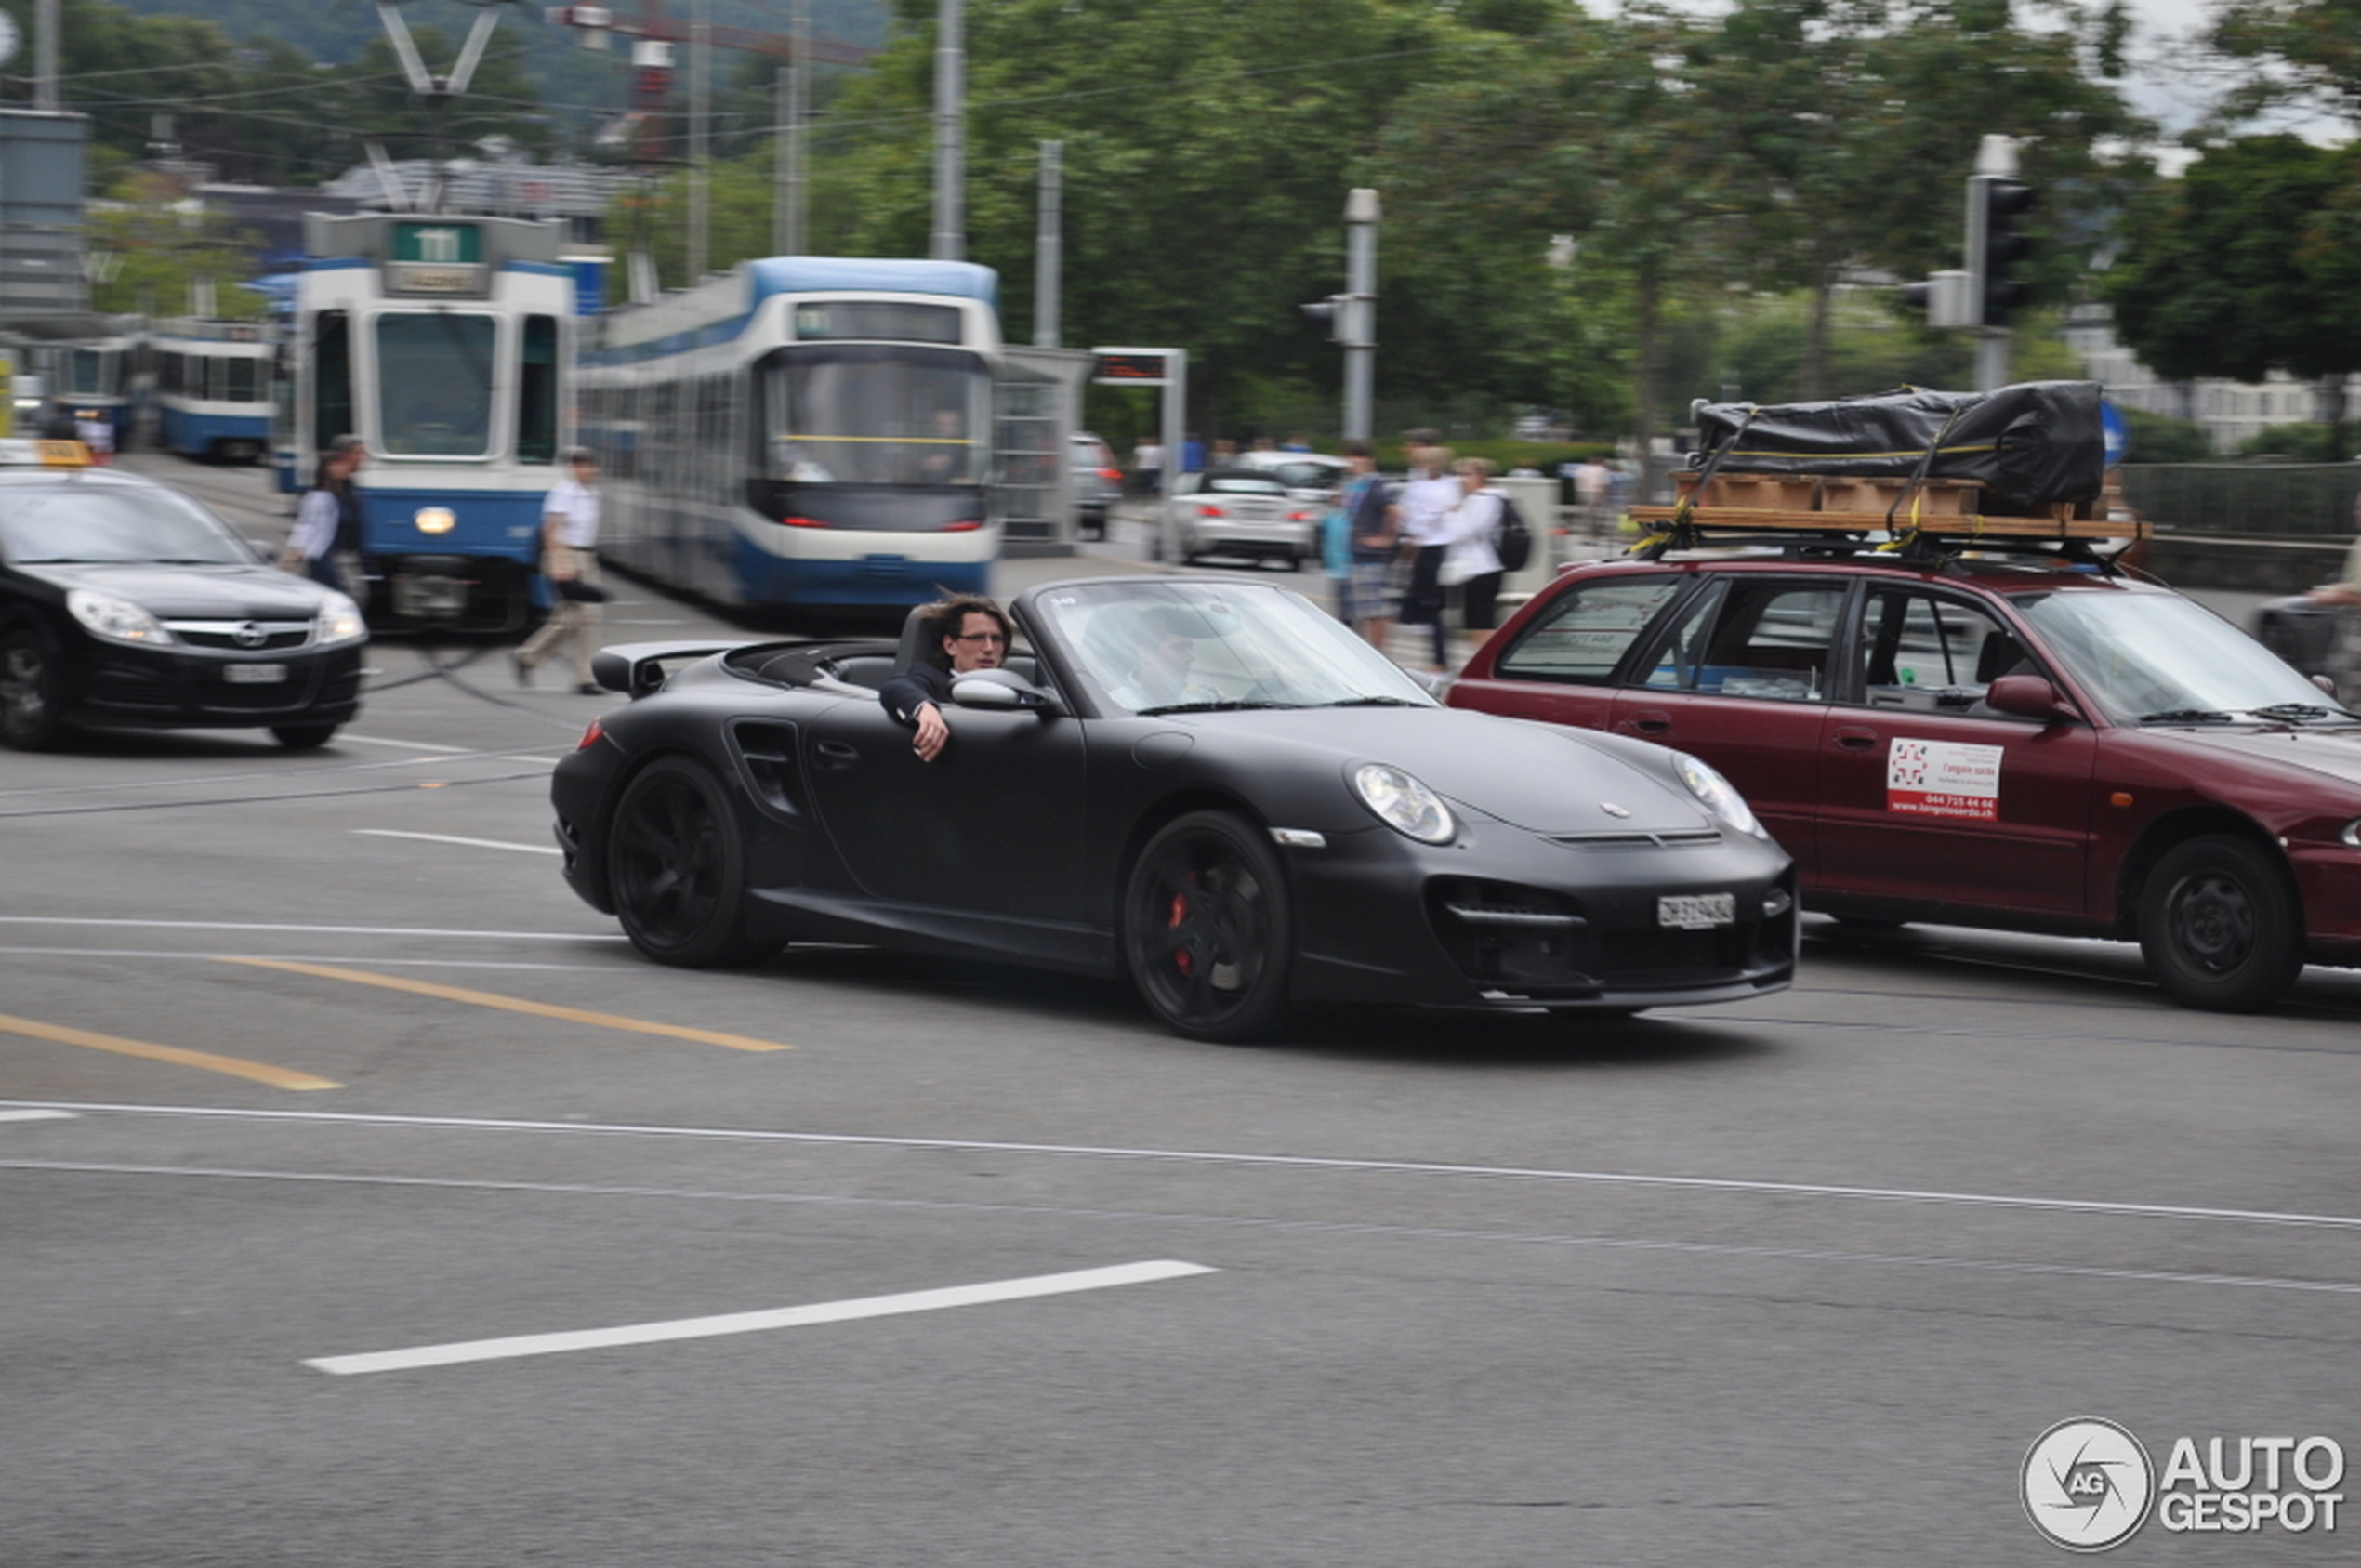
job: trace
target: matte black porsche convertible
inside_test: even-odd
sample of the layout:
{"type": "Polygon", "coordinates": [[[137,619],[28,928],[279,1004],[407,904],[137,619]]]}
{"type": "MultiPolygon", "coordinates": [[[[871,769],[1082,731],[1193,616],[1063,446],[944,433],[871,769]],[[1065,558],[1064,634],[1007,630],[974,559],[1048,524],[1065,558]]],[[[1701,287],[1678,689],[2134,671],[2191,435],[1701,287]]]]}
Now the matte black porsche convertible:
{"type": "Polygon", "coordinates": [[[901,640],[612,647],[596,655],[600,680],[637,700],[601,718],[555,771],[552,792],[567,881],[655,961],[689,967],[748,961],[798,939],[864,942],[1132,979],[1153,1010],[1183,1035],[1233,1041],[1270,1034],[1295,1003],[1339,1002],[1599,1012],[1737,999],[1784,988],[1792,979],[1798,933],[1792,866],[1725,780],[1699,760],[1646,743],[1444,709],[1407,676],[1300,595],[1269,585],[1132,577],[1043,584],[1009,605],[1019,643],[1003,666],[955,678],[948,747],[930,765],[878,701],[877,686],[938,641],[915,613],[901,640]]]}

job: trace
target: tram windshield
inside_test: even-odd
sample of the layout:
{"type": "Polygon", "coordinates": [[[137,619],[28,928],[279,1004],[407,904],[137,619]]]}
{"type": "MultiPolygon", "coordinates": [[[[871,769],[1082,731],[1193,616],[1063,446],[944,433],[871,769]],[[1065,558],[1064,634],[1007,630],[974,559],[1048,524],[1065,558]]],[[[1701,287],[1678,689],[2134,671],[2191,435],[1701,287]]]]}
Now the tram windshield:
{"type": "Polygon", "coordinates": [[[979,485],[989,468],[990,379],[982,361],[972,352],[888,345],[832,345],[783,349],[766,361],[758,373],[769,477],[781,481],[900,485],[979,485]]]}
{"type": "Polygon", "coordinates": [[[388,312],[376,321],[379,449],[389,455],[482,456],[490,452],[496,324],[491,316],[453,312],[388,312]]]}

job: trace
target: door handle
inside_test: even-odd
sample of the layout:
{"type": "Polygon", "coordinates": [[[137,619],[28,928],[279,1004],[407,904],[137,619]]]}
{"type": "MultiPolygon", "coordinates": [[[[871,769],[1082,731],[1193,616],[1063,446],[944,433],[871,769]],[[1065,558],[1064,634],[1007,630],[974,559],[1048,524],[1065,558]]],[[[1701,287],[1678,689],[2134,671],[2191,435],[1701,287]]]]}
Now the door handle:
{"type": "Polygon", "coordinates": [[[1864,728],[1848,727],[1836,730],[1832,736],[1839,746],[1852,750],[1866,750],[1876,744],[1880,737],[1877,731],[1864,728]]]}
{"type": "Polygon", "coordinates": [[[849,744],[833,741],[821,741],[816,744],[815,751],[823,766],[835,770],[850,768],[858,762],[860,756],[857,748],[849,744]]]}
{"type": "Polygon", "coordinates": [[[1659,733],[1669,731],[1672,725],[1671,715],[1660,710],[1642,710],[1631,714],[1626,721],[1629,728],[1643,733],[1659,733]]]}

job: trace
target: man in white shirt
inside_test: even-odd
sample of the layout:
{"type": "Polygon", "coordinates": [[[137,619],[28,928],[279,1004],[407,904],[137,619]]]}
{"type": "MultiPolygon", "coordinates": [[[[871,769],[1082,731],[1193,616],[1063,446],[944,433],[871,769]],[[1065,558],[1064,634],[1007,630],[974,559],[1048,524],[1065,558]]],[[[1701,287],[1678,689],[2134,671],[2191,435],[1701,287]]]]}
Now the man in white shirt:
{"type": "Polygon", "coordinates": [[[555,648],[563,643],[576,674],[576,692],[598,696],[601,690],[591,679],[590,661],[597,645],[603,589],[595,548],[600,519],[597,457],[586,448],[574,447],[565,455],[572,476],[552,487],[543,504],[543,569],[559,597],[548,619],[512,656],[519,684],[531,685],[534,668],[555,648]]]}
{"type": "Polygon", "coordinates": [[[1449,471],[1453,455],[1431,429],[1411,431],[1406,439],[1410,472],[1397,502],[1402,547],[1409,559],[1410,575],[1396,618],[1402,626],[1430,626],[1433,652],[1431,668],[1439,674],[1445,669],[1448,652],[1444,615],[1446,594],[1438,578],[1448,543],[1446,532],[1449,516],[1462,495],[1461,486],[1449,471]]]}

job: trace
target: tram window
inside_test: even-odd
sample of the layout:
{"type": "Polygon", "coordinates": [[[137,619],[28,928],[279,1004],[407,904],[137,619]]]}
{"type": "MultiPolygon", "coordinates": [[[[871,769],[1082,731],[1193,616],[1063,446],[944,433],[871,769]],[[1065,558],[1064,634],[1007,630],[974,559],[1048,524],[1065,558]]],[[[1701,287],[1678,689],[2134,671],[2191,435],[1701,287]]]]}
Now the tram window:
{"type": "Polygon", "coordinates": [[[517,426],[517,458],[523,463],[549,463],[555,461],[558,428],[558,334],[556,318],[547,315],[531,315],[524,319],[519,382],[517,426]]]}
{"type": "Polygon", "coordinates": [[[777,479],[881,484],[975,484],[981,482],[988,453],[989,379],[976,356],[950,349],[849,346],[792,349],[772,357],[763,367],[762,406],[771,475],[777,479]]]}
{"type": "Polygon", "coordinates": [[[356,433],[348,312],[337,310],[321,312],[316,319],[315,329],[312,445],[324,452],[337,435],[356,433]]]}
{"type": "Polygon", "coordinates": [[[481,456],[489,451],[495,326],[492,317],[455,312],[402,312],[380,315],[376,322],[377,385],[381,445],[389,455],[481,456]]]}
{"type": "Polygon", "coordinates": [[[222,361],[226,380],[223,395],[227,401],[244,402],[258,401],[257,371],[260,362],[251,358],[242,356],[222,361]]]}

